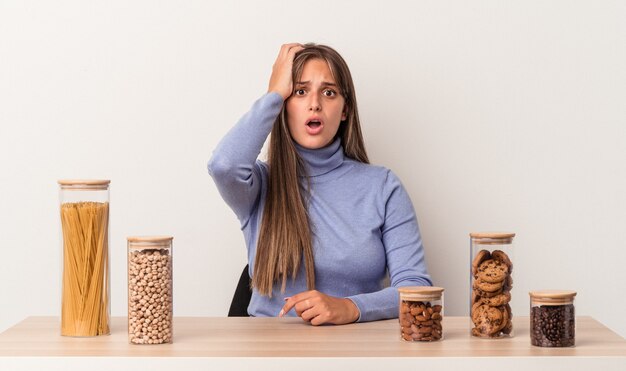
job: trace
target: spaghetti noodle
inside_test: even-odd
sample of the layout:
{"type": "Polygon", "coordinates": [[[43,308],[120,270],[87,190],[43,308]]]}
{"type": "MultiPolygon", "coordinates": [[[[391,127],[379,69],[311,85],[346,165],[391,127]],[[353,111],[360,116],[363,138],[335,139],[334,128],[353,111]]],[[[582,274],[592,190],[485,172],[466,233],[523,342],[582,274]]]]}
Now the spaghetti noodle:
{"type": "Polygon", "coordinates": [[[108,305],[109,297],[108,276],[109,272],[108,261],[108,226],[109,206],[108,202],[79,202],[75,203],[62,203],[61,208],[61,215],[63,239],[63,264],[62,297],[61,334],[67,336],[92,336],[109,334],[109,320],[108,305]]]}

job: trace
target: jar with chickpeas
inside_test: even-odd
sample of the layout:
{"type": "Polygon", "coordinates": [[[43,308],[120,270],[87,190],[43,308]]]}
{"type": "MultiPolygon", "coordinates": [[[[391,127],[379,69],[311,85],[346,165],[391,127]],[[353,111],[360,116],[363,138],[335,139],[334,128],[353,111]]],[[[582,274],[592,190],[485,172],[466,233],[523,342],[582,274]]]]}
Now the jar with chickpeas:
{"type": "Polygon", "coordinates": [[[172,268],[172,245],[173,237],[163,236],[151,236],[149,237],[128,237],[127,241],[128,247],[128,327],[129,343],[134,344],[154,344],[173,343],[173,291],[172,268]]]}
{"type": "Polygon", "coordinates": [[[438,341],[443,339],[443,330],[442,326],[443,316],[443,293],[444,289],[440,287],[420,286],[398,287],[400,301],[399,310],[400,335],[402,340],[410,342],[429,342],[438,341]]]}

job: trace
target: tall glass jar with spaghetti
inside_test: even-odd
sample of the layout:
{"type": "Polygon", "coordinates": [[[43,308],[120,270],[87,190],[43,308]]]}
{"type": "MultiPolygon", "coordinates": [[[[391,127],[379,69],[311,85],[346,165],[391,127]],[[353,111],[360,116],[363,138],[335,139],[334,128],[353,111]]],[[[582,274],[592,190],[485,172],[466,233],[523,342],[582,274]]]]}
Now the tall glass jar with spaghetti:
{"type": "Polygon", "coordinates": [[[513,284],[513,240],[516,233],[470,233],[470,330],[472,336],[483,338],[498,338],[513,337],[513,328],[511,304],[513,284]]]}
{"type": "Polygon", "coordinates": [[[109,261],[109,180],[59,180],[60,192],[60,212],[62,236],[63,265],[62,270],[61,335],[65,336],[86,337],[110,334],[110,284],[109,261]]]}
{"type": "Polygon", "coordinates": [[[151,236],[147,237],[128,237],[128,327],[129,343],[134,344],[154,344],[173,343],[173,307],[172,244],[173,238],[168,236],[151,236]]]}

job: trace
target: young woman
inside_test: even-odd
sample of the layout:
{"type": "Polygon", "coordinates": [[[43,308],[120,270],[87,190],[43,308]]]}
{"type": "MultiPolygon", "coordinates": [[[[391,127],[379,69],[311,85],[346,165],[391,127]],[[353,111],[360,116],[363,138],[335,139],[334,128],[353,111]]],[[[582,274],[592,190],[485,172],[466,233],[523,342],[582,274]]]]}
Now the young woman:
{"type": "Polygon", "coordinates": [[[347,323],[398,317],[398,286],[431,285],[425,262],[421,238],[413,206],[398,178],[387,168],[369,165],[362,137],[353,82],[347,64],[335,50],[323,45],[293,43],[282,46],[273,68],[268,90],[224,137],[213,153],[208,169],[224,199],[238,217],[246,240],[253,291],[248,313],[253,316],[297,315],[314,325],[347,323]],[[271,131],[267,163],[257,160],[263,145],[271,131]],[[382,282],[388,271],[391,287],[384,288],[382,282]]]}

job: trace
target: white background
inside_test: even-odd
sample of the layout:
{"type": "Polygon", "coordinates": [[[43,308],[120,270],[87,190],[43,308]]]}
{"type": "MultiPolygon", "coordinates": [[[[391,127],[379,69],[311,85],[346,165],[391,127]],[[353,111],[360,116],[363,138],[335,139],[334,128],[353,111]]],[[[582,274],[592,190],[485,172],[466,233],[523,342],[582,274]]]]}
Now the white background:
{"type": "Polygon", "coordinates": [[[469,232],[489,230],[516,231],[514,313],[528,315],[528,290],[549,288],[578,290],[577,314],[590,315],[626,337],[624,303],[626,241],[626,1],[238,1],[0,1],[0,331],[31,315],[60,315],[60,247],[57,180],[65,178],[111,178],[111,290],[113,315],[126,315],[126,236],[164,233],[174,236],[175,316],[225,316],[246,254],[237,218],[224,204],[206,170],[206,163],[218,141],[265,91],[274,59],[282,42],[315,42],[333,45],[348,61],[355,81],[366,144],[373,163],[390,167],[401,178],[414,203],[422,230],[429,268],[436,285],[445,287],[447,315],[468,315],[469,232]]]}

